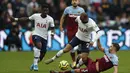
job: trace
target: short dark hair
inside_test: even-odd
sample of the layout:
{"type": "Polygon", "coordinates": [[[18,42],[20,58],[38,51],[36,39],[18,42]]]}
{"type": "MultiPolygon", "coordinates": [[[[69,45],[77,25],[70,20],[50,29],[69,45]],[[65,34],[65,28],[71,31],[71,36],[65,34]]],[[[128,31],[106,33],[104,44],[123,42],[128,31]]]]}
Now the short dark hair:
{"type": "Polygon", "coordinates": [[[112,43],[113,45],[116,49],[117,52],[118,50],[119,52],[120,48],[119,44],[115,43],[112,43]]]}
{"type": "Polygon", "coordinates": [[[45,3],[40,6],[43,8],[49,8],[49,5],[46,3],[45,3]]]}
{"type": "Polygon", "coordinates": [[[80,16],[82,16],[84,18],[88,17],[88,16],[84,11],[83,14],[82,12],[80,16]]]}

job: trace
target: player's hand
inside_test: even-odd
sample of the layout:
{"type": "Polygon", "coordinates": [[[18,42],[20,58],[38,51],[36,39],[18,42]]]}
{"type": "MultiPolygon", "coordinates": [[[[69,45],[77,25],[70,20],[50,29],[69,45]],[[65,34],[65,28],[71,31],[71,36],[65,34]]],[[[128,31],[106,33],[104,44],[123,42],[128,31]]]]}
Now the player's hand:
{"type": "Polygon", "coordinates": [[[90,46],[93,46],[94,42],[90,42],[90,46]]]}
{"type": "Polygon", "coordinates": [[[15,21],[15,18],[9,15],[8,18],[9,16],[9,18],[12,22],[15,21]]]}
{"type": "Polygon", "coordinates": [[[61,32],[63,31],[63,27],[61,26],[59,27],[61,32]]]}
{"type": "Polygon", "coordinates": [[[54,37],[54,35],[51,35],[52,40],[54,37]]]}
{"type": "Polygon", "coordinates": [[[12,22],[17,21],[18,21],[18,18],[10,17],[10,19],[12,22]]]}
{"type": "Polygon", "coordinates": [[[17,21],[18,21],[18,18],[15,18],[9,15],[9,18],[12,22],[17,21]]]}
{"type": "Polygon", "coordinates": [[[53,40],[54,36],[54,33],[51,33],[51,37],[53,40]]]}

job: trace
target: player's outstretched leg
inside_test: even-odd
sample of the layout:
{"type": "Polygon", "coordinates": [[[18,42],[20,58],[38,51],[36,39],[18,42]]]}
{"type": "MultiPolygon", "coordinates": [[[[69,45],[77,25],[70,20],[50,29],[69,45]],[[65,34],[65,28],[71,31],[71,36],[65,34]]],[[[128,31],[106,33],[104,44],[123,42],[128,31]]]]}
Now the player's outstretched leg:
{"type": "Polygon", "coordinates": [[[34,61],[32,65],[30,66],[30,70],[38,71],[38,62],[40,54],[40,50],[35,47],[33,48],[34,50],[34,61]]]}
{"type": "Polygon", "coordinates": [[[77,65],[79,62],[80,58],[80,54],[78,54],[77,58],[76,56],[76,61],[75,65],[72,66],[72,65],[69,66],[73,69],[76,69],[80,67],[77,67],[77,65]]]}
{"type": "Polygon", "coordinates": [[[73,47],[69,44],[67,44],[67,45],[64,49],[59,51],[55,56],[50,59],[46,60],[45,63],[48,64],[52,63],[55,59],[60,57],[63,53],[69,52],[72,48],[73,47]]]}
{"type": "Polygon", "coordinates": [[[84,64],[88,63],[87,62],[88,56],[89,53],[82,53],[81,55],[80,53],[80,58],[76,66],[78,68],[84,64]]]}
{"type": "Polygon", "coordinates": [[[41,50],[40,52],[40,56],[38,62],[38,63],[42,61],[42,59],[43,61],[46,54],[47,50],[45,49],[46,50],[41,50]]]}
{"type": "Polygon", "coordinates": [[[50,73],[60,73],[58,71],[50,70],[50,73]]]}
{"type": "Polygon", "coordinates": [[[80,66],[81,66],[85,63],[81,60],[83,59],[81,57],[76,65],[76,68],[80,68],[80,66]]]}
{"type": "Polygon", "coordinates": [[[70,53],[73,63],[72,62],[71,66],[73,69],[76,65],[76,62],[75,53],[79,48],[79,44],[78,46],[76,46],[72,49],[70,53]]]}
{"type": "Polygon", "coordinates": [[[76,69],[74,70],[70,70],[62,72],[58,72],[58,71],[51,70],[50,73],[80,73],[80,69],[76,69]]]}
{"type": "Polygon", "coordinates": [[[30,70],[38,71],[38,62],[43,59],[44,55],[44,54],[40,52],[42,51],[47,47],[42,45],[46,45],[46,43],[47,41],[40,37],[36,35],[33,35],[32,38],[34,45],[33,49],[34,53],[34,58],[32,66],[31,64],[30,70]],[[41,58],[40,60],[40,56],[41,54],[41,58]]]}
{"type": "Polygon", "coordinates": [[[50,59],[49,59],[45,61],[45,64],[49,64],[53,62],[56,58],[60,57],[64,52],[63,50],[60,50],[55,56],[50,59]]]}

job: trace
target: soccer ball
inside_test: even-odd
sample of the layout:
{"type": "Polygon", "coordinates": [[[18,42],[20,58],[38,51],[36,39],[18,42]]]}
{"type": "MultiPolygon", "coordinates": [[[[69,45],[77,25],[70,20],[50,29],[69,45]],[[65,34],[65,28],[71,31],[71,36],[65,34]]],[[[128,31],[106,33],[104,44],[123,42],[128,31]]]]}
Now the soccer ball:
{"type": "Polygon", "coordinates": [[[69,64],[66,60],[62,60],[61,62],[60,60],[59,68],[62,70],[67,70],[69,66],[69,64]]]}

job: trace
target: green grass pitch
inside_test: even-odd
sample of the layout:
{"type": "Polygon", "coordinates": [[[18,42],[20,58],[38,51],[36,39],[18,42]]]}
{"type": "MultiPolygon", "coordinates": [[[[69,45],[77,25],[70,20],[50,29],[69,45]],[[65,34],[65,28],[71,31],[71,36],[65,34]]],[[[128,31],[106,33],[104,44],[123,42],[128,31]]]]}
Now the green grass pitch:
{"type": "MultiPolygon", "coordinates": [[[[46,53],[45,59],[41,62],[39,64],[39,70],[38,72],[30,71],[29,68],[33,61],[33,52],[0,52],[0,73],[49,73],[49,70],[59,70],[58,65],[59,65],[59,61],[63,60],[67,60],[70,64],[71,63],[71,59],[69,53],[62,55],[63,56],[52,63],[48,65],[46,65],[45,66],[44,61],[45,60],[49,58],[50,58],[56,54],[56,50],[54,53],[54,51],[50,51],[46,53]]],[[[116,54],[119,56],[119,73],[130,73],[130,51],[121,51],[116,54]]],[[[98,51],[92,51],[89,56],[94,60],[97,58],[99,58],[103,56],[103,53],[102,53],[98,51]]],[[[113,68],[109,70],[105,72],[102,73],[113,73],[113,68]]]]}

